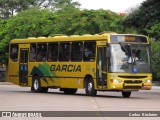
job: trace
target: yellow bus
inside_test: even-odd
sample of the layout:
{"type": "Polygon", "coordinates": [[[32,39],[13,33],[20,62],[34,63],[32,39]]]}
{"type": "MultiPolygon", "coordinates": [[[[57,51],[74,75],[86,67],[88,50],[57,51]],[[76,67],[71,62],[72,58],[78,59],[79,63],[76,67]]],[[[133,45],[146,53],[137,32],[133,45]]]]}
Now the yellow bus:
{"type": "Polygon", "coordinates": [[[67,94],[75,94],[78,89],[85,89],[86,94],[94,97],[97,93],[97,91],[118,91],[122,92],[122,97],[130,97],[132,91],[145,90],[150,90],[152,86],[152,80],[150,54],[150,45],[147,37],[143,35],[125,34],[120,34],[109,32],[104,33],[92,35],[87,34],[85,35],[73,35],[71,36],[59,35],[52,37],[44,37],[21,39],[17,39],[11,40],[10,44],[9,55],[9,64],[8,73],[9,81],[20,86],[31,87],[31,90],[35,92],[47,92],[49,88],[60,88],[60,90],[67,94]]]}

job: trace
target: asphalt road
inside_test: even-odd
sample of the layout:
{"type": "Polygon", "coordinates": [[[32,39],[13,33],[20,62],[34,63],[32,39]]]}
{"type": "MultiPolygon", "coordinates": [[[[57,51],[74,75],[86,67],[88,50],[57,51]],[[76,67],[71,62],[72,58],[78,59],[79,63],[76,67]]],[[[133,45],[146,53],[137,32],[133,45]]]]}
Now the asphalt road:
{"type": "MultiPolygon", "coordinates": [[[[99,92],[98,91],[97,96],[93,97],[86,96],[84,90],[78,90],[78,92],[74,95],[67,95],[62,92],[59,91],[59,89],[49,89],[49,93],[35,93],[30,91],[30,88],[24,87],[20,87],[15,85],[1,84],[0,87],[0,111],[160,111],[160,87],[153,87],[153,89],[149,91],[145,91],[133,92],[130,98],[123,98],[120,92],[99,92]]],[[[158,117],[125,117],[87,117],[83,116],[83,119],[89,120],[121,120],[119,119],[128,120],[134,120],[138,119],[144,120],[159,120],[160,116],[158,117]]],[[[82,119],[81,117],[54,117],[54,120],[57,119],[61,119],[78,120],[82,119]]],[[[53,120],[53,118],[49,117],[45,118],[37,118],[38,120],[42,119],[46,120],[51,119],[53,120]]],[[[11,118],[16,120],[19,119],[23,119],[18,117],[19,118],[11,118]]],[[[33,119],[34,120],[35,118],[30,118],[29,120],[33,119]]],[[[6,120],[8,118],[2,118],[6,120]]],[[[2,119],[1,117],[0,120],[2,119]]]]}

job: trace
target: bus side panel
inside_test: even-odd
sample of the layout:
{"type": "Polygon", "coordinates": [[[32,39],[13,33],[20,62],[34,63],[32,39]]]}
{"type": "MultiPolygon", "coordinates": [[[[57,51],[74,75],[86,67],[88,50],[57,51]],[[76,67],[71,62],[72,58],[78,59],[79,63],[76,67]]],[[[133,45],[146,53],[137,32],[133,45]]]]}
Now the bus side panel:
{"type": "Polygon", "coordinates": [[[60,87],[61,82],[59,78],[55,78],[50,76],[48,77],[49,76],[45,76],[40,78],[42,88],[43,87],[60,87]]]}
{"type": "Polygon", "coordinates": [[[30,77],[29,82],[32,87],[33,79],[36,75],[37,76],[40,78],[41,86],[44,87],[60,87],[60,83],[61,83],[59,78],[57,78],[57,76],[51,71],[50,70],[51,65],[49,63],[43,62],[29,62],[29,75],[30,77]]]}
{"type": "Polygon", "coordinates": [[[61,78],[61,87],[64,88],[83,88],[83,78],[61,78]]]}
{"type": "MultiPolygon", "coordinates": [[[[31,78],[35,76],[38,76],[40,79],[42,88],[43,87],[52,87],[69,88],[83,88],[84,86],[84,77],[87,75],[89,75],[93,77],[93,78],[97,77],[94,75],[96,75],[95,62],[82,63],[80,62],[71,62],[73,63],[67,62],[30,62],[29,65],[29,75],[31,78]]],[[[32,83],[32,80],[33,79],[29,79],[30,82],[28,83],[32,83]]]]}
{"type": "Polygon", "coordinates": [[[8,73],[8,81],[17,85],[19,85],[19,62],[13,62],[10,60],[9,59],[8,73]]]}
{"type": "MultiPolygon", "coordinates": [[[[89,75],[94,79],[96,76],[95,62],[81,62],[83,63],[79,62],[77,63],[75,62],[71,62],[73,63],[67,64],[68,68],[68,71],[61,72],[57,72],[57,76],[63,76],[63,78],[61,80],[61,87],[64,88],[84,88],[84,80],[86,75],[89,75]],[[69,66],[71,64],[74,66],[75,66],[73,70],[70,73],[69,71],[71,70],[69,66]]],[[[62,66],[62,69],[64,64],[62,63],[59,65],[62,66]]]]}
{"type": "Polygon", "coordinates": [[[31,87],[32,85],[32,77],[30,76],[28,76],[28,87],[31,87]]]}

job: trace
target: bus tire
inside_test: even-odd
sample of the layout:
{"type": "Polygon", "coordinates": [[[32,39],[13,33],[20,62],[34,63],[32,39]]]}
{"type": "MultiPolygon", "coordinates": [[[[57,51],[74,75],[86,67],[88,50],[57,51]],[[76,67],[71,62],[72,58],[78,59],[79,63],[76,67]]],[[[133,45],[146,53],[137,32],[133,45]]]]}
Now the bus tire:
{"type": "Polygon", "coordinates": [[[122,96],[125,98],[129,98],[131,94],[131,91],[122,91],[122,96]]]}
{"type": "Polygon", "coordinates": [[[97,92],[94,88],[94,84],[93,79],[89,79],[91,80],[87,80],[85,89],[86,93],[86,95],[91,96],[96,96],[97,92]]]}
{"type": "Polygon", "coordinates": [[[71,88],[64,88],[63,91],[65,94],[75,94],[77,91],[77,89],[71,88]]]}
{"type": "Polygon", "coordinates": [[[41,85],[40,81],[38,77],[34,77],[33,80],[33,84],[31,88],[31,90],[33,90],[35,92],[40,93],[44,93],[48,91],[48,88],[46,87],[41,87],[41,85]],[[32,87],[33,87],[33,88],[32,89],[32,87]]]}

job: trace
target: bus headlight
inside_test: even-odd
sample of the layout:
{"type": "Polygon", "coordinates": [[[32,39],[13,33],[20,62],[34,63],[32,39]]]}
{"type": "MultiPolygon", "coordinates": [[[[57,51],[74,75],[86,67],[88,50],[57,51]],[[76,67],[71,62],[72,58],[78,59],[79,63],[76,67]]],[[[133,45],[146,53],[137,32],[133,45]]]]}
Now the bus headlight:
{"type": "Polygon", "coordinates": [[[144,83],[151,83],[151,80],[145,80],[144,83]]]}
{"type": "Polygon", "coordinates": [[[119,76],[116,74],[111,74],[111,78],[113,79],[115,79],[119,76]]]}
{"type": "Polygon", "coordinates": [[[121,83],[123,81],[121,80],[113,80],[113,83],[121,83]]]}

